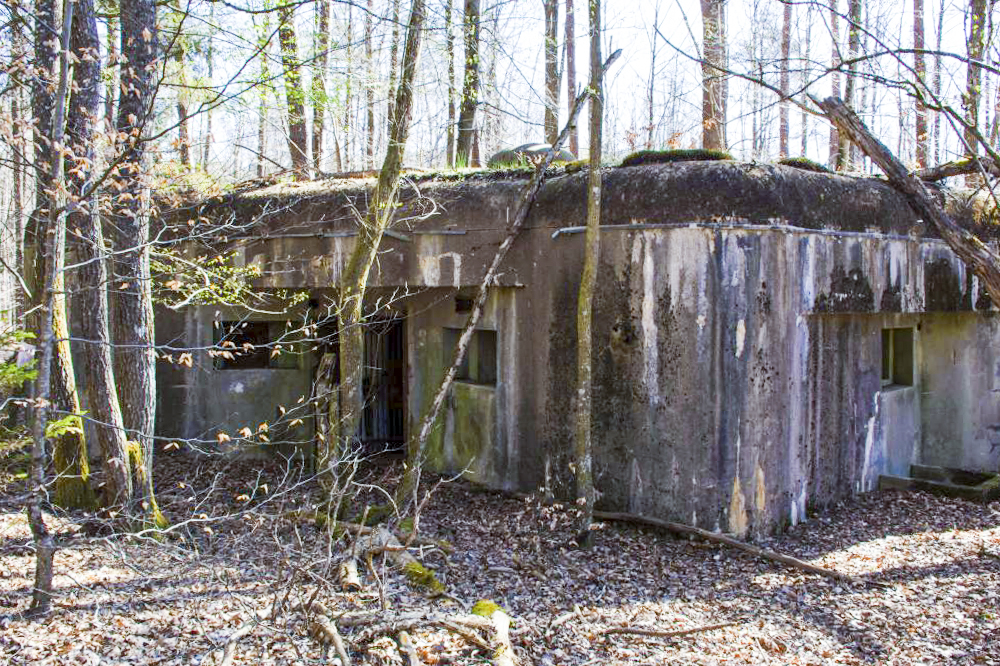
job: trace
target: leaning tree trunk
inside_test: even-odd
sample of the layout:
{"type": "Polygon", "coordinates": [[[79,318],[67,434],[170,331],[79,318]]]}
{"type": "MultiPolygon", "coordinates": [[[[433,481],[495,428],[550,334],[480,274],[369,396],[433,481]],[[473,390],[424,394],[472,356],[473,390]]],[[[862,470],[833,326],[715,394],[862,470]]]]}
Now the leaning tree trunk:
{"type": "Polygon", "coordinates": [[[576,484],[576,504],[580,511],[577,542],[582,546],[589,546],[592,540],[591,526],[595,500],[592,457],[593,351],[593,299],[596,286],[600,249],[600,230],[602,182],[601,169],[603,108],[603,84],[601,50],[601,31],[600,0],[590,0],[591,57],[591,89],[593,93],[590,103],[590,168],[588,176],[587,209],[584,262],[578,299],[577,326],[577,387],[576,422],[574,456],[576,484]]]}
{"type": "Polygon", "coordinates": [[[91,191],[94,160],[96,156],[94,122],[100,109],[100,92],[99,37],[93,0],[77,0],[73,25],[73,51],[77,59],[74,75],[74,89],[69,106],[67,132],[75,162],[69,173],[69,193],[79,205],[68,215],[69,228],[76,230],[75,248],[80,266],[76,270],[80,287],[73,299],[73,307],[80,313],[77,346],[89,412],[103,459],[110,462],[103,468],[107,477],[105,504],[114,507],[131,495],[131,478],[124,466],[113,461],[128,460],[127,443],[114,379],[107,289],[108,279],[105,250],[96,198],[91,191]]]}
{"type": "Polygon", "coordinates": [[[983,282],[993,302],[1000,303],[1000,257],[971,233],[954,222],[916,175],[909,173],[904,165],[880,142],[873,136],[852,110],[839,99],[832,97],[820,102],[820,106],[832,122],[843,132],[884,171],[890,184],[902,193],[919,216],[932,224],[946,243],[973,271],[983,282]]]}
{"type": "Polygon", "coordinates": [[[560,80],[558,68],[558,0],[544,0],[545,34],[545,92],[544,131],[545,141],[550,145],[554,144],[559,132],[558,119],[560,80]]]}
{"type": "Polygon", "coordinates": [[[725,0],[701,0],[703,23],[702,86],[703,90],[702,121],[703,148],[710,150],[725,150],[727,146],[726,132],[727,82],[725,77],[726,55],[725,0]]]}
{"type": "Polygon", "coordinates": [[[161,525],[163,521],[155,502],[152,478],[153,441],[156,400],[155,367],[156,358],[150,268],[150,195],[146,180],[144,132],[153,118],[153,104],[158,46],[155,3],[151,0],[121,0],[121,51],[129,65],[122,73],[122,89],[117,120],[121,166],[112,187],[116,193],[112,202],[112,214],[116,231],[114,239],[115,255],[113,281],[115,299],[113,329],[117,349],[115,355],[115,376],[124,424],[130,440],[127,461],[113,461],[125,465],[131,478],[131,495],[124,489],[116,489],[116,495],[126,497],[125,510],[130,519],[146,525],[161,525]]]}
{"type": "Polygon", "coordinates": [[[465,64],[463,88],[458,125],[458,131],[456,155],[456,164],[460,167],[470,166],[475,129],[480,81],[479,45],[480,21],[480,0],[465,0],[464,30],[465,44],[465,64]]]}
{"type": "Polygon", "coordinates": [[[340,392],[341,421],[338,425],[339,437],[319,443],[317,467],[321,482],[328,489],[332,487],[341,452],[356,435],[363,408],[364,341],[363,312],[365,292],[370,271],[378,252],[382,237],[395,213],[401,171],[412,114],[414,82],[418,63],[425,17],[425,0],[412,0],[402,60],[402,69],[394,107],[395,116],[391,122],[392,131],[378,181],[370,199],[364,218],[360,223],[354,248],[339,281],[339,342],[341,377],[340,392]]]}
{"type": "Polygon", "coordinates": [[[294,6],[285,4],[279,9],[279,39],[282,62],[288,121],[288,145],[295,179],[308,179],[309,162],[307,156],[307,134],[305,112],[305,101],[303,92],[294,21],[294,6]]]}

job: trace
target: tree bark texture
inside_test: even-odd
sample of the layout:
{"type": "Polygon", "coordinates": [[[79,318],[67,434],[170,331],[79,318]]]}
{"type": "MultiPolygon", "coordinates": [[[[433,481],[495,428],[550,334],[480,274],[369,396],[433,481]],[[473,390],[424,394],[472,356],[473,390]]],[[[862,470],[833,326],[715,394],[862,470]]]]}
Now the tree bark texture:
{"type": "Polygon", "coordinates": [[[146,181],[146,161],[144,133],[153,116],[152,108],[158,51],[155,3],[151,0],[120,0],[121,51],[127,63],[122,72],[123,91],[119,103],[117,125],[122,163],[114,183],[113,216],[115,231],[114,245],[116,253],[112,286],[115,290],[113,330],[116,346],[114,372],[123,419],[130,441],[130,459],[126,468],[132,477],[132,494],[126,507],[126,515],[157,523],[162,522],[154,500],[152,480],[153,437],[156,406],[156,361],[150,268],[149,190],[146,181]]]}
{"type": "Polygon", "coordinates": [[[366,94],[367,139],[366,148],[367,159],[365,168],[373,170],[375,163],[375,73],[373,49],[374,36],[373,27],[373,15],[374,11],[373,0],[367,0],[367,11],[365,15],[364,37],[366,52],[367,75],[365,88],[366,94]]]}
{"type": "Polygon", "coordinates": [[[1000,303],[1000,257],[971,233],[955,223],[916,176],[908,172],[904,165],[880,142],[872,135],[852,110],[837,98],[828,98],[819,104],[830,120],[884,171],[890,184],[905,196],[914,210],[926,221],[933,225],[942,238],[982,281],[994,303],[1000,303]]]}
{"type": "Polygon", "coordinates": [[[472,149],[476,123],[476,116],[480,83],[479,37],[480,33],[480,0],[465,0],[464,25],[465,60],[463,91],[460,106],[456,155],[456,164],[460,167],[467,167],[471,165],[472,149]]]}
{"type": "Polygon", "coordinates": [[[448,168],[455,168],[455,136],[456,110],[455,97],[456,93],[455,86],[455,50],[453,26],[453,10],[454,0],[446,0],[445,13],[446,49],[446,57],[448,65],[448,83],[447,87],[448,103],[448,114],[446,134],[446,163],[448,168]]]}
{"type": "Polygon", "coordinates": [[[344,133],[344,169],[350,171],[352,165],[351,154],[351,145],[353,98],[352,94],[353,48],[353,20],[352,3],[347,6],[346,56],[347,66],[345,74],[345,100],[343,121],[344,133]]]}
{"type": "Polygon", "coordinates": [[[331,7],[330,0],[317,0],[315,7],[315,52],[312,69],[312,82],[311,80],[313,109],[312,149],[313,165],[316,174],[321,173],[323,156],[323,137],[327,107],[327,97],[325,81],[330,43],[329,24],[331,7]]]}
{"type": "Polygon", "coordinates": [[[920,93],[915,100],[915,156],[918,167],[922,169],[928,167],[928,141],[927,108],[921,97],[926,94],[926,66],[923,52],[925,40],[924,0],[913,0],[914,11],[913,15],[914,29],[913,37],[914,55],[914,69],[917,79],[917,89],[920,93]]]}
{"type": "MultiPolygon", "coordinates": [[[[356,434],[363,406],[364,344],[363,313],[364,298],[369,274],[384,233],[393,218],[398,197],[399,179],[405,152],[413,106],[413,90],[421,46],[425,14],[425,0],[412,0],[403,55],[403,66],[394,106],[395,115],[391,124],[393,129],[377,184],[372,194],[364,219],[360,221],[357,240],[339,283],[339,316],[338,321],[341,376],[340,395],[341,423],[337,440],[321,443],[321,447],[346,447],[356,434]]],[[[321,475],[335,475],[340,451],[319,450],[316,457],[330,462],[326,469],[319,470],[321,475]]]]}
{"type": "MultiPolygon", "coordinates": [[[[988,11],[992,6],[991,0],[969,0],[969,20],[967,50],[968,58],[966,89],[963,99],[967,126],[963,132],[966,154],[974,156],[979,153],[977,136],[979,124],[979,108],[981,100],[981,68],[978,63],[983,59],[986,44],[988,11]]],[[[974,186],[980,182],[977,175],[970,174],[967,178],[967,185],[974,186]]]]}
{"type": "Polygon", "coordinates": [[[178,136],[178,150],[180,163],[186,169],[190,169],[191,165],[189,124],[186,100],[186,92],[184,88],[186,83],[185,66],[185,53],[183,45],[183,39],[178,39],[175,45],[175,61],[178,68],[178,75],[181,86],[177,91],[176,109],[178,118],[177,122],[178,136]]]}
{"type": "Polygon", "coordinates": [[[784,4],[781,41],[780,86],[782,98],[779,110],[779,157],[787,157],[789,153],[789,124],[790,103],[788,99],[790,91],[790,63],[791,29],[793,14],[793,8],[792,3],[784,4]]]}
{"type": "MultiPolygon", "coordinates": [[[[810,81],[810,73],[811,27],[812,18],[811,7],[806,6],[805,32],[801,47],[801,63],[802,72],[800,82],[803,90],[810,81]]],[[[800,117],[801,125],[801,133],[800,156],[806,157],[808,148],[809,134],[809,114],[803,106],[800,117]]]]}
{"type": "Polygon", "coordinates": [[[703,96],[702,115],[703,147],[708,150],[727,150],[726,132],[727,82],[723,70],[726,66],[726,41],[725,10],[726,0],[701,0],[703,28],[702,80],[703,96]]]}
{"type": "MultiPolygon", "coordinates": [[[[860,51],[860,36],[862,16],[862,5],[861,0],[848,0],[848,21],[847,25],[848,59],[850,63],[846,75],[846,82],[844,94],[844,102],[852,109],[855,105],[855,93],[857,86],[857,64],[855,60],[860,51]]],[[[846,136],[838,136],[840,143],[837,156],[837,170],[851,170],[855,168],[852,157],[852,145],[846,136]]]]}
{"type": "Polygon", "coordinates": [[[260,69],[260,79],[263,83],[259,94],[258,115],[258,131],[256,176],[261,179],[265,173],[267,158],[266,133],[268,109],[267,98],[271,90],[268,45],[270,37],[270,22],[268,14],[264,14],[261,27],[258,34],[258,41],[260,69]]]}
{"type": "Polygon", "coordinates": [[[559,132],[558,120],[560,81],[558,62],[558,18],[559,0],[543,0],[544,8],[545,41],[544,45],[545,61],[545,91],[544,130],[545,142],[553,145],[559,132]]]}
{"type": "Polygon", "coordinates": [[[309,164],[307,154],[308,146],[305,110],[305,103],[297,44],[297,38],[294,23],[294,7],[285,4],[279,10],[279,38],[286,100],[288,131],[288,147],[295,179],[308,179],[309,164]]]}
{"type": "Polygon", "coordinates": [[[74,3],[67,0],[63,8],[62,29],[54,43],[61,46],[52,67],[59,66],[56,91],[50,102],[50,123],[48,127],[49,152],[50,160],[48,202],[48,226],[43,235],[47,259],[42,284],[43,290],[39,342],[41,361],[37,377],[32,430],[32,450],[27,508],[28,519],[35,546],[35,576],[30,613],[39,615],[48,613],[51,607],[53,566],[56,544],[44,521],[46,444],[48,423],[50,414],[50,396],[53,362],[57,352],[53,324],[56,296],[64,264],[66,229],[65,210],[67,201],[64,183],[64,162],[60,155],[64,139],[64,110],[69,88],[69,54],[74,3]]]}
{"type": "Polygon", "coordinates": [[[100,93],[99,36],[93,0],[77,0],[73,26],[73,51],[77,58],[74,74],[74,89],[68,110],[67,129],[73,169],[69,173],[69,192],[75,205],[68,218],[70,228],[76,230],[74,242],[79,267],[77,271],[79,288],[73,299],[73,307],[80,312],[77,347],[89,413],[104,461],[106,500],[108,506],[117,505],[131,494],[130,477],[123,462],[127,459],[125,431],[114,379],[109,317],[107,260],[96,197],[86,194],[93,175],[93,163],[96,157],[94,120],[99,113],[100,93]]]}
{"type": "Polygon", "coordinates": [[[590,167],[588,175],[587,206],[584,263],[578,298],[577,327],[577,362],[576,421],[574,455],[576,486],[576,503],[581,513],[578,525],[578,543],[589,546],[592,539],[590,529],[593,518],[595,495],[592,458],[593,348],[593,300],[600,255],[601,193],[602,189],[601,166],[603,111],[603,78],[602,73],[600,0],[590,0],[590,53],[591,75],[590,87],[593,92],[590,102],[590,167]]]}
{"type": "MultiPolygon", "coordinates": [[[[840,98],[841,93],[839,69],[842,62],[840,48],[838,0],[830,0],[829,4],[830,10],[831,55],[831,96],[840,98]]],[[[840,163],[840,140],[836,125],[831,125],[829,137],[829,168],[836,169],[840,163]]]]}
{"type": "Polygon", "coordinates": [[[397,83],[398,52],[400,43],[400,0],[393,0],[392,29],[390,48],[389,67],[389,83],[387,111],[387,136],[391,136],[391,123],[394,116],[394,99],[397,83]]]}
{"type": "MultiPolygon", "coordinates": [[[[570,104],[577,97],[576,82],[575,34],[575,17],[574,0],[566,0],[565,39],[566,59],[567,99],[570,104]]],[[[569,139],[569,150],[575,156],[579,156],[579,145],[578,130],[575,126],[571,128],[569,139]]]]}

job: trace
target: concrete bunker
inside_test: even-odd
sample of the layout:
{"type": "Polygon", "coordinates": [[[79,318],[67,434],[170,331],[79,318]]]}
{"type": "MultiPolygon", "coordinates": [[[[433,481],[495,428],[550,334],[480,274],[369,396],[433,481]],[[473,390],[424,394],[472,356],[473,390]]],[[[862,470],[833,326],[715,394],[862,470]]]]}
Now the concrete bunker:
{"type": "MultiPolygon", "coordinates": [[[[600,278],[595,300],[595,469],[601,505],[739,533],[771,530],[804,519],[811,507],[877,488],[881,475],[906,475],[913,465],[932,465],[986,472],[1000,465],[1000,332],[992,305],[975,279],[939,238],[910,232],[919,222],[902,199],[883,182],[758,164],[690,162],[611,169],[605,175],[600,278]]],[[[431,439],[428,466],[498,488],[565,492],[569,486],[575,356],[575,306],[582,250],[585,175],[556,171],[545,186],[491,296],[470,355],[431,439]]],[[[431,397],[465,319],[469,298],[501,238],[522,182],[509,175],[480,174],[457,181],[428,177],[403,197],[398,223],[384,241],[369,293],[372,304],[390,301],[398,317],[370,342],[372,417],[361,427],[373,441],[403,441],[431,397]]],[[[241,262],[261,266],[258,288],[328,294],[353,244],[353,208],[363,205],[369,180],[284,184],[204,201],[193,216],[243,220],[244,236],[226,241],[241,262]]],[[[292,402],[313,392],[317,354],[313,349],[274,384],[278,369],[246,369],[246,373],[272,372],[253,392],[219,378],[228,373],[209,364],[164,369],[160,382],[167,425],[211,442],[213,430],[255,413],[274,413],[278,401],[292,402]]],[[[239,321],[246,313],[222,314],[205,305],[167,316],[160,337],[193,349],[211,348],[214,321],[239,321]]],[[[308,414],[288,446],[307,451],[315,429],[308,414]]],[[[971,219],[967,224],[989,239],[989,230],[971,219]]]]}

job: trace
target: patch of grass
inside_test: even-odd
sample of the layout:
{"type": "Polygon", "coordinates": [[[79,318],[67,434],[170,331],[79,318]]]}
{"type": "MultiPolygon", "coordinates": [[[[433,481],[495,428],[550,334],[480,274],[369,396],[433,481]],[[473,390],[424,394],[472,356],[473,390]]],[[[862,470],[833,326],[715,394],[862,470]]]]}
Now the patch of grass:
{"type": "Polygon", "coordinates": [[[661,151],[644,150],[633,153],[625,158],[619,166],[626,167],[653,164],[660,164],[690,161],[732,161],[733,157],[728,153],[724,151],[700,149],[677,149],[661,151]]]}
{"type": "Polygon", "coordinates": [[[778,160],[777,164],[791,167],[807,171],[819,173],[834,173],[825,166],[804,157],[785,157],[778,160]]]}

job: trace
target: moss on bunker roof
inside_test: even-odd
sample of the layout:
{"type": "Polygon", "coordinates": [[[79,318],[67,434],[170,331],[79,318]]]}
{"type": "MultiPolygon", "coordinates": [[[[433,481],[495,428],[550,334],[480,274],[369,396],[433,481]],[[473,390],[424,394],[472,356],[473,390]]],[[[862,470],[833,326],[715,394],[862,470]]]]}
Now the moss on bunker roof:
{"type": "MultiPolygon", "coordinates": [[[[602,224],[680,224],[698,222],[725,222],[735,224],[780,224],[804,228],[907,234],[918,220],[905,199],[882,179],[810,171],[792,166],[715,160],[676,162],[604,169],[602,224]]],[[[374,176],[275,184],[210,198],[174,215],[254,222],[264,236],[272,229],[316,229],[339,224],[356,225],[357,212],[362,213],[376,180],[374,176]]],[[[532,171],[531,167],[500,170],[407,171],[400,193],[401,206],[398,216],[406,228],[503,228],[532,171]]],[[[529,216],[527,227],[559,228],[581,225],[586,213],[586,173],[553,166],[529,216]]],[[[984,222],[986,206],[958,193],[938,190],[938,196],[957,220],[982,236],[997,237],[995,225],[984,222]]]]}

